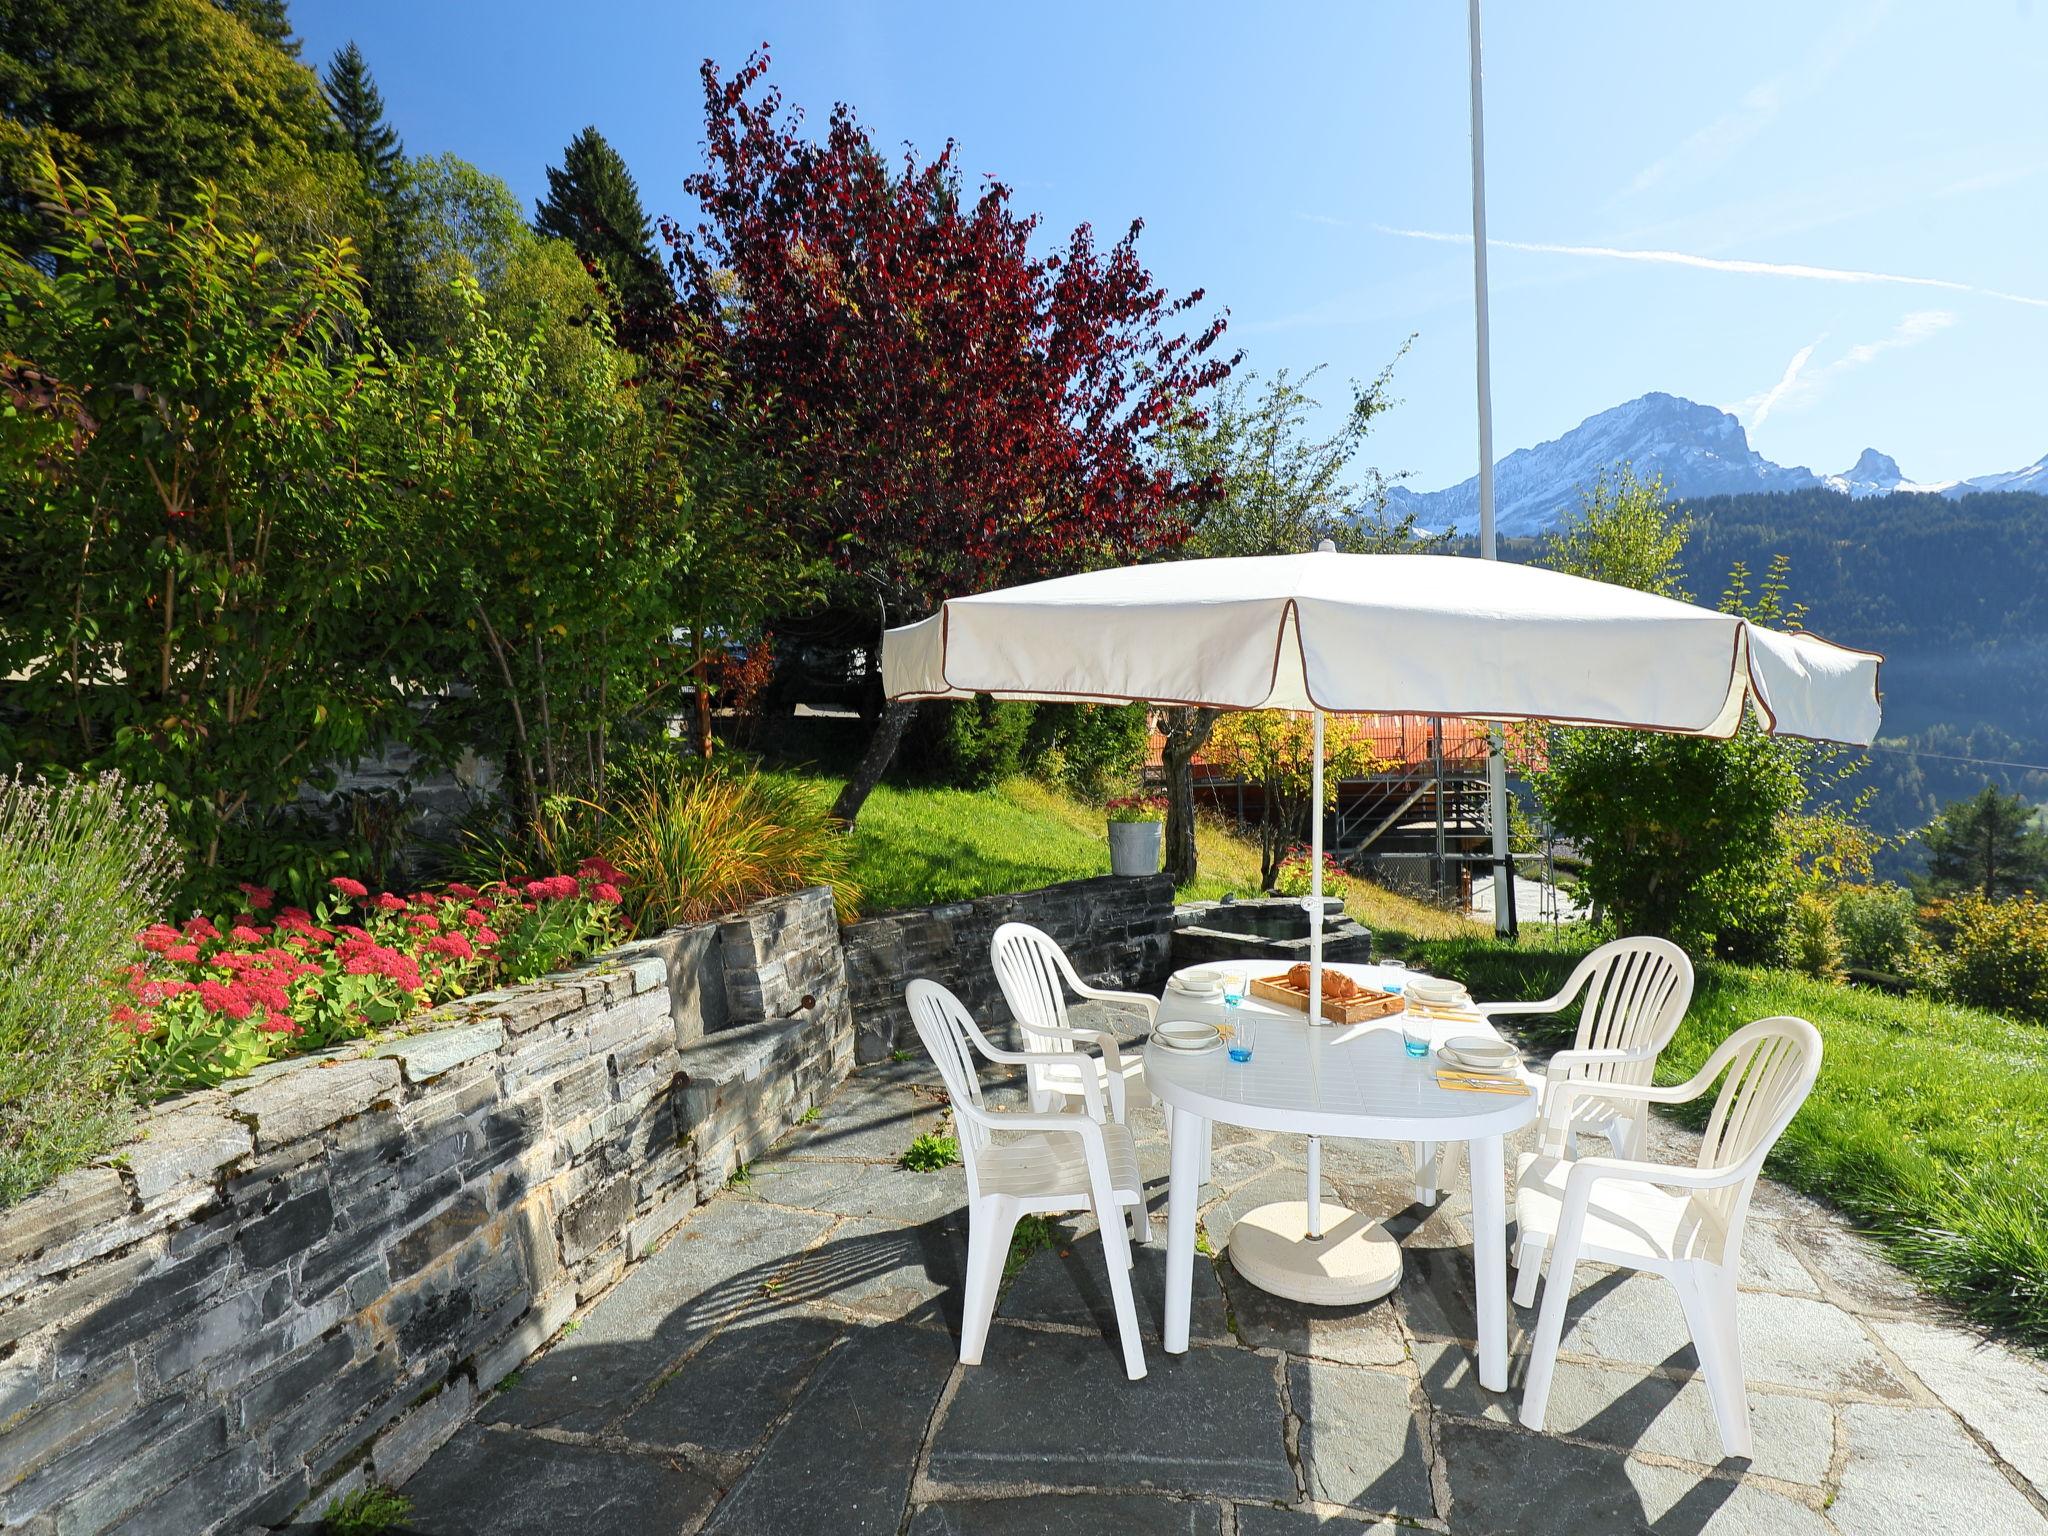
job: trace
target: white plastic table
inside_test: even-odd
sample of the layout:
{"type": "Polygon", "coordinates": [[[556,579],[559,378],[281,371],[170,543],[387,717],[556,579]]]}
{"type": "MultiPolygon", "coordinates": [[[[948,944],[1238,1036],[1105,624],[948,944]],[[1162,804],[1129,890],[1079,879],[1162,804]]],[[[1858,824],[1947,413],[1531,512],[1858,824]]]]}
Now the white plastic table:
{"type": "MultiPolygon", "coordinates": [[[[1247,997],[1238,1010],[1256,1022],[1253,1060],[1234,1064],[1223,1049],[1195,1055],[1147,1042],[1144,1079],[1152,1092],[1175,1111],[1171,1153],[1164,1347],[1171,1354],[1188,1349],[1195,1236],[1201,1172],[1213,1122],[1321,1137],[1469,1144],[1473,1207],[1472,1220],[1480,1383],[1491,1391],[1507,1389],[1507,1305],[1504,1135],[1534,1120],[1539,1104],[1534,1091],[1520,1096],[1450,1091],[1436,1085],[1437,1060],[1405,1055],[1399,1014],[1355,1026],[1309,1026],[1302,1014],[1247,997]]],[[[1169,984],[1158,1019],[1224,1022],[1230,1013],[1221,1000],[1191,999],[1169,984]]],[[[1376,987],[1408,974],[1371,965],[1331,964],[1324,968],[1376,987]]],[[[1434,1038],[1494,1031],[1480,1023],[1431,1023],[1434,1038]]],[[[1282,967],[1251,964],[1250,975],[1278,974],[1282,967]]]]}

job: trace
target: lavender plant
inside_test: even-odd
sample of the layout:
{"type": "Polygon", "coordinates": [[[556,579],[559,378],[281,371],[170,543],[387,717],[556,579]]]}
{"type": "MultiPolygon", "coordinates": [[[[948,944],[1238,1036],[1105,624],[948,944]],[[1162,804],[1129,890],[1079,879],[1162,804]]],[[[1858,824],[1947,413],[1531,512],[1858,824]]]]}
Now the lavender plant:
{"type": "Polygon", "coordinates": [[[125,1124],[124,1064],[130,1044],[110,1021],[120,969],[135,956],[134,935],[156,917],[181,872],[162,806],[112,773],[50,782],[18,772],[0,775],[0,1205],[12,1204],[114,1142],[125,1124]]]}

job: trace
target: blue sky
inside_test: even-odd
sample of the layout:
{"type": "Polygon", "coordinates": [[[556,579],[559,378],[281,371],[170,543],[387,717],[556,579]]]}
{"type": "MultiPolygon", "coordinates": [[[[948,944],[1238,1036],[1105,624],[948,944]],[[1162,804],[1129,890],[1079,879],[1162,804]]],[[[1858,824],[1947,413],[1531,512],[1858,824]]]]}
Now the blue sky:
{"type": "MultiPolygon", "coordinates": [[[[1922,481],[2014,468],[2048,453],[2048,6],[2023,0],[1952,4],[1737,0],[1680,5],[1495,0],[1485,15],[1496,441],[1500,452],[1554,436],[1595,411],[1656,388],[1735,410],[1768,457],[1834,472],[1874,445],[1922,481]]],[[[572,133],[595,122],[631,163],[651,213],[690,211],[680,183],[701,157],[700,59],[732,65],[767,40],[785,96],[818,118],[845,99],[883,143],[958,140],[967,173],[999,175],[1056,232],[1086,220],[1108,238],[1142,215],[1142,250],[1159,279],[1231,310],[1231,337],[1260,371],[1328,364],[1323,393],[1334,405],[1416,333],[1370,458],[1430,489],[1475,469],[1464,6],[1441,0],[1274,7],[1233,4],[665,4],[297,0],[292,13],[313,61],[352,37],[362,46],[412,153],[452,151],[503,177],[530,203],[572,133]]]]}

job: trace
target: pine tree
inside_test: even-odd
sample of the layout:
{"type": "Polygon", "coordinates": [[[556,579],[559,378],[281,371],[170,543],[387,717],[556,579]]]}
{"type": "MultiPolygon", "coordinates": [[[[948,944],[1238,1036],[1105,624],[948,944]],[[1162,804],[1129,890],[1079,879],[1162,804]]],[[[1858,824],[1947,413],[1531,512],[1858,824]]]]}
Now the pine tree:
{"type": "Polygon", "coordinates": [[[594,126],[588,126],[567,144],[562,168],[548,167],[549,194],[537,206],[533,224],[539,235],[567,240],[586,261],[594,265],[611,289],[631,327],[631,317],[665,309],[673,293],[653,251],[651,230],[633,176],[620,156],[594,126]]]}
{"type": "Polygon", "coordinates": [[[352,40],[332,56],[323,79],[323,91],[335,115],[341,140],[362,165],[366,181],[382,200],[388,201],[398,185],[404,159],[403,146],[396,131],[384,119],[384,102],[359,48],[352,40]]]}
{"type": "Polygon", "coordinates": [[[2023,796],[2002,794],[1996,786],[1987,784],[1977,796],[1947,805],[1920,834],[1927,851],[1927,886],[1932,893],[1951,894],[1973,891],[1992,900],[2048,889],[2048,835],[2036,823],[2036,809],[2023,796]]]}

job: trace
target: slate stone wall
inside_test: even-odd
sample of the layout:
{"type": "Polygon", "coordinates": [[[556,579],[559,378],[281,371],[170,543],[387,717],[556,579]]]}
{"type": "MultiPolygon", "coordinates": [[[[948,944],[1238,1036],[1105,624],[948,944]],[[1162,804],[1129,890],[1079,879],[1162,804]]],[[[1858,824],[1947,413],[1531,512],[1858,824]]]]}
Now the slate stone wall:
{"type": "Polygon", "coordinates": [[[578,970],[440,1009],[429,1031],[277,1064],[245,1080],[156,1106],[121,1153],[0,1215],[0,1530],[79,1535],[243,1531],[274,1523],[366,1480],[400,1484],[526,1358],[851,1069],[854,1032],[830,891],[820,889],[775,899],[729,921],[673,931],[611,953],[578,970]]]}
{"type": "Polygon", "coordinates": [[[880,1060],[899,1047],[917,1049],[915,1032],[903,1002],[903,988],[912,977],[929,977],[951,988],[986,1027],[1008,1029],[1008,1014],[989,963],[989,942],[997,926],[1015,920],[1043,929],[1059,942],[1084,979],[1101,986],[1154,991],[1163,983],[1174,916],[1172,881],[1161,874],[1134,878],[1104,876],[873,918],[844,928],[845,962],[862,1063],[880,1060]]]}

